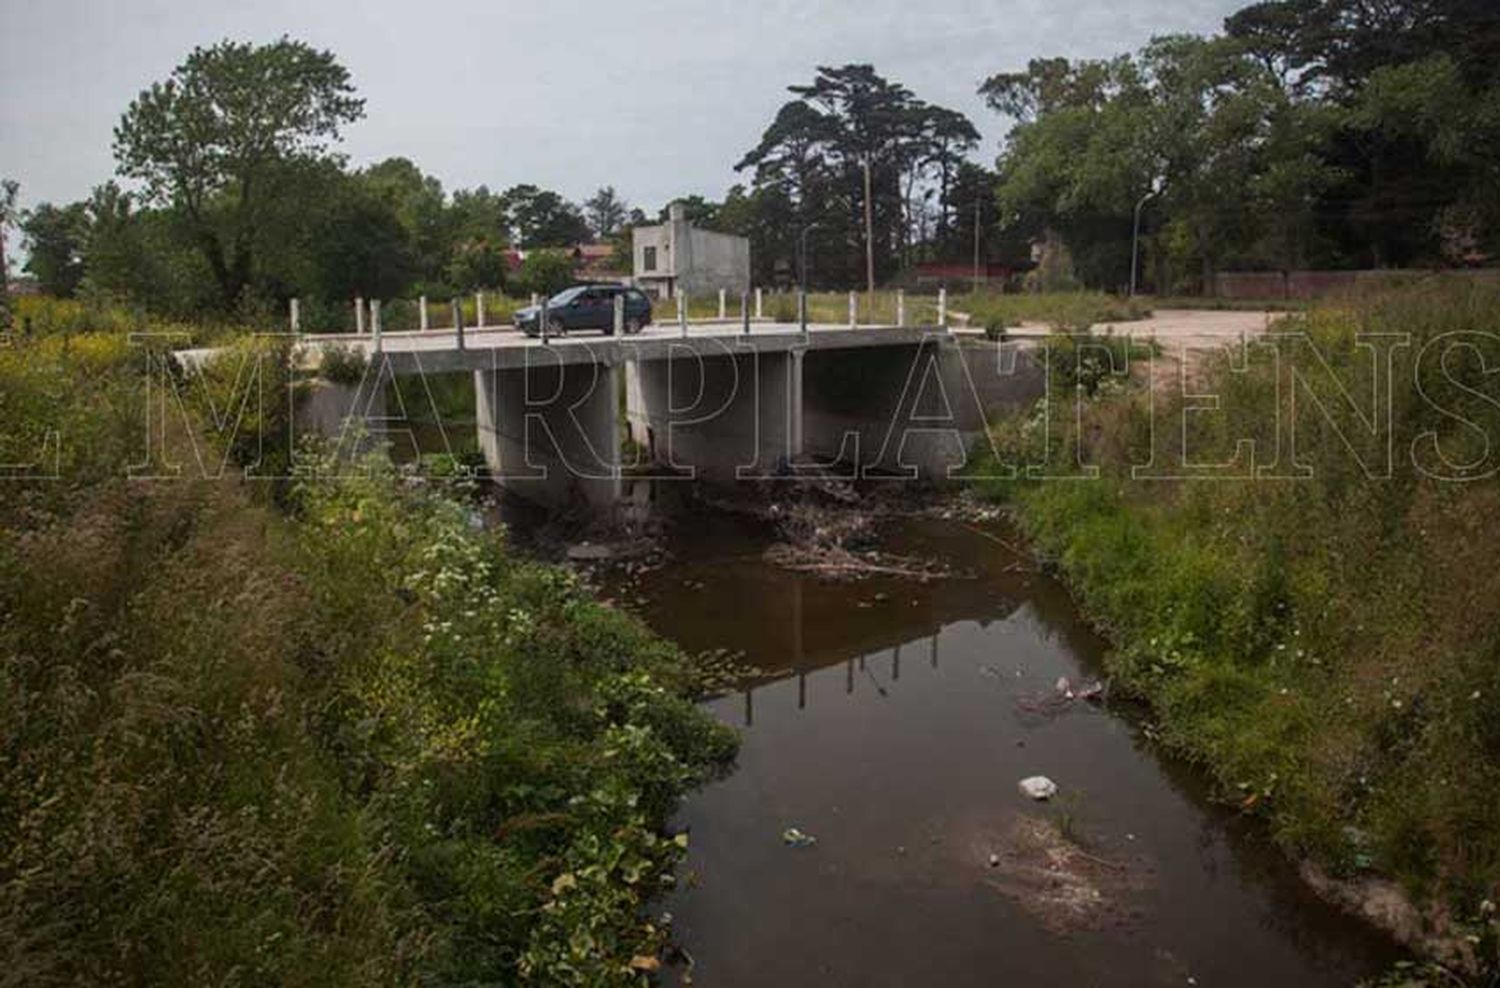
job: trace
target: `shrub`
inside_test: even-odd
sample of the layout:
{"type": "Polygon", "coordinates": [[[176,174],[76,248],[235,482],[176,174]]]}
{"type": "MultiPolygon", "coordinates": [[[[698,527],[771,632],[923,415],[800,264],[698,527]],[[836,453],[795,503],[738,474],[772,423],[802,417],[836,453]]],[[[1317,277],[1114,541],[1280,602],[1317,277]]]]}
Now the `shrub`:
{"type": "Polygon", "coordinates": [[[336,344],[328,344],[321,347],[321,360],[319,366],[319,375],[331,383],[346,385],[357,385],[363,380],[368,368],[368,360],[362,349],[336,344]]]}
{"type": "MultiPolygon", "coordinates": [[[[676,799],[733,754],[733,736],[688,702],[685,659],[633,619],[593,602],[573,576],[513,556],[501,534],[470,530],[467,507],[447,499],[449,485],[406,482],[377,462],[359,476],[333,479],[332,462],[311,462],[290,493],[290,516],[254,500],[236,480],[195,480],[183,422],[170,418],[163,454],[186,468],[175,480],[128,481],[125,467],[142,462],[143,353],[112,333],[38,338],[0,351],[0,389],[8,419],[0,443],[5,462],[24,462],[50,430],[63,431],[60,480],[12,478],[0,519],[0,933],[7,983],[34,985],[259,983],[366,984],[457,983],[638,984],[630,958],[659,950],[666,932],[643,917],[644,902],[667,882],[684,843],[662,832],[676,799]]],[[[209,389],[225,388],[232,377],[227,359],[205,369],[209,389]]]]}
{"type": "Polygon", "coordinates": [[[984,332],[987,339],[993,342],[1003,341],[1007,338],[1009,329],[1019,325],[1006,316],[997,314],[993,314],[984,319],[984,332]]]}
{"type": "Polygon", "coordinates": [[[798,318],[797,302],[794,295],[783,293],[777,293],[771,297],[770,317],[773,321],[783,324],[792,324],[797,322],[798,318]]]}

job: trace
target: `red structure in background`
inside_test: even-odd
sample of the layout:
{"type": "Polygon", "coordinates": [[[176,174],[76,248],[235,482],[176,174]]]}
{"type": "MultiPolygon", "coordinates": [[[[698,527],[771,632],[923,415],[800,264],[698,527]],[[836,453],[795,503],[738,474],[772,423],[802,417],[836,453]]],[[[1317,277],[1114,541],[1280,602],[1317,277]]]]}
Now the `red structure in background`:
{"type": "MultiPolygon", "coordinates": [[[[975,266],[971,263],[924,262],[914,266],[912,273],[915,281],[918,285],[972,282],[976,274],[975,266]]],[[[979,279],[986,283],[1004,283],[1022,269],[1014,265],[1000,262],[982,263],[978,269],[979,279]]]]}
{"type": "MultiPolygon", "coordinates": [[[[609,244],[577,244],[570,247],[541,249],[563,251],[570,255],[577,275],[581,281],[626,281],[626,275],[615,269],[615,248],[609,244]]],[[[511,273],[519,272],[529,251],[509,248],[505,252],[507,267],[511,273]]]]}

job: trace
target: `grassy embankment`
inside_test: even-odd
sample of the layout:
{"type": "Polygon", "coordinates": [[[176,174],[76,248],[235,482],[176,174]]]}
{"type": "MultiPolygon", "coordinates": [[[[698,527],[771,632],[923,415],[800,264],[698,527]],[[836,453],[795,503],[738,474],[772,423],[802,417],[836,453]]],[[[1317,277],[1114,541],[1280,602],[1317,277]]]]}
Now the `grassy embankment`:
{"type": "Polygon", "coordinates": [[[1039,325],[1062,332],[1082,332],[1097,324],[1135,321],[1148,318],[1152,312],[1149,299],[1122,298],[1104,293],[1080,291],[1030,294],[1026,293],[986,293],[958,295],[951,300],[950,309],[970,315],[970,325],[996,333],[1018,328],[1024,324],[1039,325]]]}
{"type": "MultiPolygon", "coordinates": [[[[209,464],[224,445],[232,456],[224,479],[202,480],[183,427],[158,451],[184,468],[177,479],[128,479],[128,466],[149,462],[143,443],[145,352],[114,330],[34,336],[0,350],[0,462],[38,466],[7,470],[0,533],[0,985],[149,984],[641,984],[665,935],[643,908],[668,880],[681,846],[660,829],[675,801],[731,753],[734,740],[688,702],[694,679],[682,656],[630,618],[592,602],[568,574],[515,557],[500,534],[471,530],[465,508],[434,483],[401,482],[378,466],[363,476],[331,480],[314,457],[291,485],[242,480],[239,464],[286,462],[246,441],[202,447],[209,464]]],[[[211,372],[209,390],[225,401],[233,366],[211,372]]]]}
{"type": "Polygon", "coordinates": [[[1115,642],[1108,668],[1116,683],[1150,703],[1153,734],[1167,747],[1204,767],[1223,797],[1266,819],[1276,840],[1295,856],[1355,884],[1382,877],[1397,881],[1423,913],[1423,929],[1407,931],[1457,969],[1495,969],[1498,954],[1494,909],[1500,875],[1500,621],[1500,480],[1500,337],[1500,293],[1493,288],[1438,285],[1315,309],[1278,327],[1305,334],[1310,346],[1283,341],[1281,371],[1268,348],[1254,347],[1248,371],[1215,363],[1198,391],[1220,395],[1222,411],[1189,413],[1186,436],[1190,463],[1235,465],[1198,471],[1204,479],[1137,479],[1130,464],[1155,464],[1147,473],[1182,475],[1182,402],[1158,391],[1152,429],[1152,394],[1142,387],[1100,389],[1075,421],[1071,410],[1054,416],[1050,442],[1040,414],[994,429],[1006,463],[1050,463],[1044,474],[1077,475],[1077,456],[1101,469],[1097,479],[990,481],[981,486],[1013,505],[1022,527],[1072,584],[1083,605],[1115,642]],[[1371,408],[1375,374],[1391,354],[1390,426],[1371,408]],[[1358,333],[1396,333],[1410,345],[1381,348],[1379,361],[1356,343],[1358,333]],[[1259,475],[1250,480],[1243,440],[1253,440],[1259,475]]]}

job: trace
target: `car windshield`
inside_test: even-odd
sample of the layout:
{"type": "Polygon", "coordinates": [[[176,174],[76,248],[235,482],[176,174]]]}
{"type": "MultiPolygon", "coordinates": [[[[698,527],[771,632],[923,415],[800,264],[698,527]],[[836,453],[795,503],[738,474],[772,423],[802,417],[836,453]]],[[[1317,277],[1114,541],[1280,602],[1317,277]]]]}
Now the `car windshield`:
{"type": "Polygon", "coordinates": [[[581,295],[585,289],[582,287],[574,287],[565,290],[551,297],[548,301],[549,306],[554,307],[568,304],[581,295]]]}

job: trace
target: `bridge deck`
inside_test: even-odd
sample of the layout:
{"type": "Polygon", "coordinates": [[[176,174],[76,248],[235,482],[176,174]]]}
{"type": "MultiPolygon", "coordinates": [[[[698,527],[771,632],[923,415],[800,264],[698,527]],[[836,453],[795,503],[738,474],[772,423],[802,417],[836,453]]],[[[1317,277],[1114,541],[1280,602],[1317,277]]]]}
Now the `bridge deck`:
{"type": "MultiPolygon", "coordinates": [[[[380,352],[395,373],[510,369],[546,363],[600,363],[613,366],[627,360],[664,360],[685,346],[705,357],[714,353],[783,352],[798,349],[846,349],[913,345],[934,337],[947,337],[947,329],[934,326],[919,327],[810,325],[805,336],[797,324],[753,322],[747,335],[739,323],[690,323],[685,337],[677,324],[653,325],[637,335],[620,337],[591,332],[579,332],[547,339],[530,338],[510,327],[465,330],[463,350],[457,348],[457,334],[450,329],[381,334],[380,352]]],[[[336,345],[362,350],[368,357],[376,353],[374,337],[368,334],[306,337],[304,347],[336,345]]]]}

